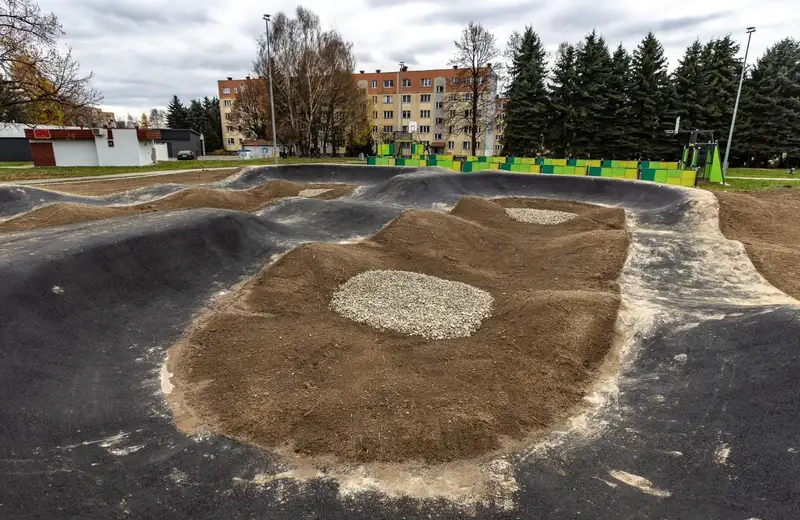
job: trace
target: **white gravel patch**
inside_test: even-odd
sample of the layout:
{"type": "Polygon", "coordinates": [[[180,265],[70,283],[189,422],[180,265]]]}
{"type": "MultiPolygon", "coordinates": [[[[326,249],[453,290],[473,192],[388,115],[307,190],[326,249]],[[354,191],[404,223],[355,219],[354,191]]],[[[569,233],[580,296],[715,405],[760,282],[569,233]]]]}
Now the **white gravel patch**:
{"type": "Polygon", "coordinates": [[[507,208],[505,211],[508,216],[515,220],[528,223],[532,223],[544,225],[557,225],[572,220],[578,216],[578,214],[560,211],[523,208],[507,208]]]}
{"type": "Polygon", "coordinates": [[[332,189],[303,189],[298,194],[299,197],[313,197],[332,191],[332,189]]]}
{"type": "Polygon", "coordinates": [[[428,339],[446,339],[470,336],[479,328],[483,320],[491,315],[493,297],[487,292],[464,283],[451,281],[415,272],[387,270],[372,270],[356,275],[340,286],[333,296],[330,308],[346,318],[383,330],[391,330],[411,335],[423,336],[428,339]]]}

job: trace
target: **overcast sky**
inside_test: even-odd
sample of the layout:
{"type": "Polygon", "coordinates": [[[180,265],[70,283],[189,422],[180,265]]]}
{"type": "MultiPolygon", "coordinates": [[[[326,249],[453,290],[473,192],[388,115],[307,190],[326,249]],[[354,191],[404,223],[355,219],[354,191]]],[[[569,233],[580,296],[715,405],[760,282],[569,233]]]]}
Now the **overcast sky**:
{"type": "MultiPolygon", "coordinates": [[[[300,4],[320,15],[324,27],[338,29],[347,40],[353,41],[359,69],[396,69],[399,60],[416,69],[445,67],[453,51],[453,41],[470,20],[482,22],[496,37],[501,50],[511,33],[529,24],[540,34],[549,52],[553,52],[561,41],[577,41],[594,28],[605,36],[611,47],[621,42],[631,51],[648,30],[653,30],[664,45],[672,67],[694,38],[706,39],[731,33],[741,42],[744,55],[745,26],[756,26],[749,60],[750,64],[771,44],[781,38],[799,33],[800,13],[795,0],[708,0],[695,2],[578,0],[427,0],[306,0],[300,4]]],[[[243,77],[251,70],[258,35],[264,31],[262,14],[293,10],[299,4],[284,1],[162,0],[38,0],[42,8],[57,13],[66,33],[65,43],[71,46],[85,71],[94,71],[94,86],[104,94],[103,107],[114,111],[119,117],[166,105],[173,93],[184,99],[216,95],[216,81],[228,76],[243,77]]]]}

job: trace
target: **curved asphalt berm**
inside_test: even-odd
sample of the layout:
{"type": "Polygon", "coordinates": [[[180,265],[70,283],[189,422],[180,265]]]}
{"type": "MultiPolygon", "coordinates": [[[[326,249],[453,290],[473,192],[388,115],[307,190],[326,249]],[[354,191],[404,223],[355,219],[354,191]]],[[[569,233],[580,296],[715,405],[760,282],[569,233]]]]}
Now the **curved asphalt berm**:
{"type": "MultiPolygon", "coordinates": [[[[371,185],[350,198],[328,201],[288,198],[255,215],[221,210],[197,210],[157,213],[0,236],[0,518],[91,518],[294,519],[463,518],[464,511],[448,503],[383,498],[379,492],[340,498],[336,481],[318,478],[300,487],[244,485],[253,475],[277,473],[279,461],[269,453],[220,437],[189,438],[174,427],[160,387],[159,373],[166,351],[212,296],[256,272],[270,257],[310,240],[340,240],[372,234],[407,207],[429,208],[456,202],[462,195],[547,197],[625,206],[630,212],[632,251],[621,276],[622,366],[575,425],[510,458],[519,490],[511,496],[512,508],[483,505],[470,512],[477,518],[569,519],[795,519],[800,506],[800,353],[800,312],[795,302],[767,284],[754,270],[740,244],[726,241],[717,228],[715,198],[707,192],[607,179],[485,173],[459,174],[381,168],[316,166],[256,169],[227,184],[232,188],[246,188],[282,176],[305,182],[352,182],[371,185]]],[[[0,192],[0,201],[12,201],[17,211],[34,198],[0,192]]]]}

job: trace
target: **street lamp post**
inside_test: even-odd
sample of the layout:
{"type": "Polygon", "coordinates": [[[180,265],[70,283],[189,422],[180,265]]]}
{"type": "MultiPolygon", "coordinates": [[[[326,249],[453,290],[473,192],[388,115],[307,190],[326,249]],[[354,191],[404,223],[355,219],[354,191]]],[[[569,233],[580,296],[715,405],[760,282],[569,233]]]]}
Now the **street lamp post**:
{"type": "Polygon", "coordinates": [[[743,84],[743,80],[745,73],[747,64],[747,60],[752,33],[756,31],[755,27],[748,27],[747,30],[748,38],[740,79],[731,122],[722,169],[724,183],[727,176],[729,162],[729,158],[734,130],[740,99],[743,84]]]}
{"type": "Polygon", "coordinates": [[[266,30],[267,60],[269,83],[269,91],[271,115],[271,120],[273,139],[273,146],[272,153],[276,166],[278,163],[276,126],[275,121],[274,101],[271,68],[270,43],[269,25],[270,19],[270,14],[264,14],[263,19],[265,20],[266,30]]]}
{"type": "Polygon", "coordinates": [[[399,64],[399,69],[397,93],[398,97],[398,122],[397,131],[402,131],[402,83],[403,79],[402,76],[404,65],[405,67],[403,60],[399,64]]]}

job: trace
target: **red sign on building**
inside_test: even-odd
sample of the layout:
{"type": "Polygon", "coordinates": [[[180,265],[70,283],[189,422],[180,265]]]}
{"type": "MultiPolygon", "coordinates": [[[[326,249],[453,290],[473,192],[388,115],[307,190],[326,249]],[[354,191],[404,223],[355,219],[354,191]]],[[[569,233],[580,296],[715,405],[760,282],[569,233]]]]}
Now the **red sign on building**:
{"type": "Polygon", "coordinates": [[[51,137],[51,133],[49,129],[34,129],[33,132],[33,138],[36,139],[50,139],[51,137]]]}

